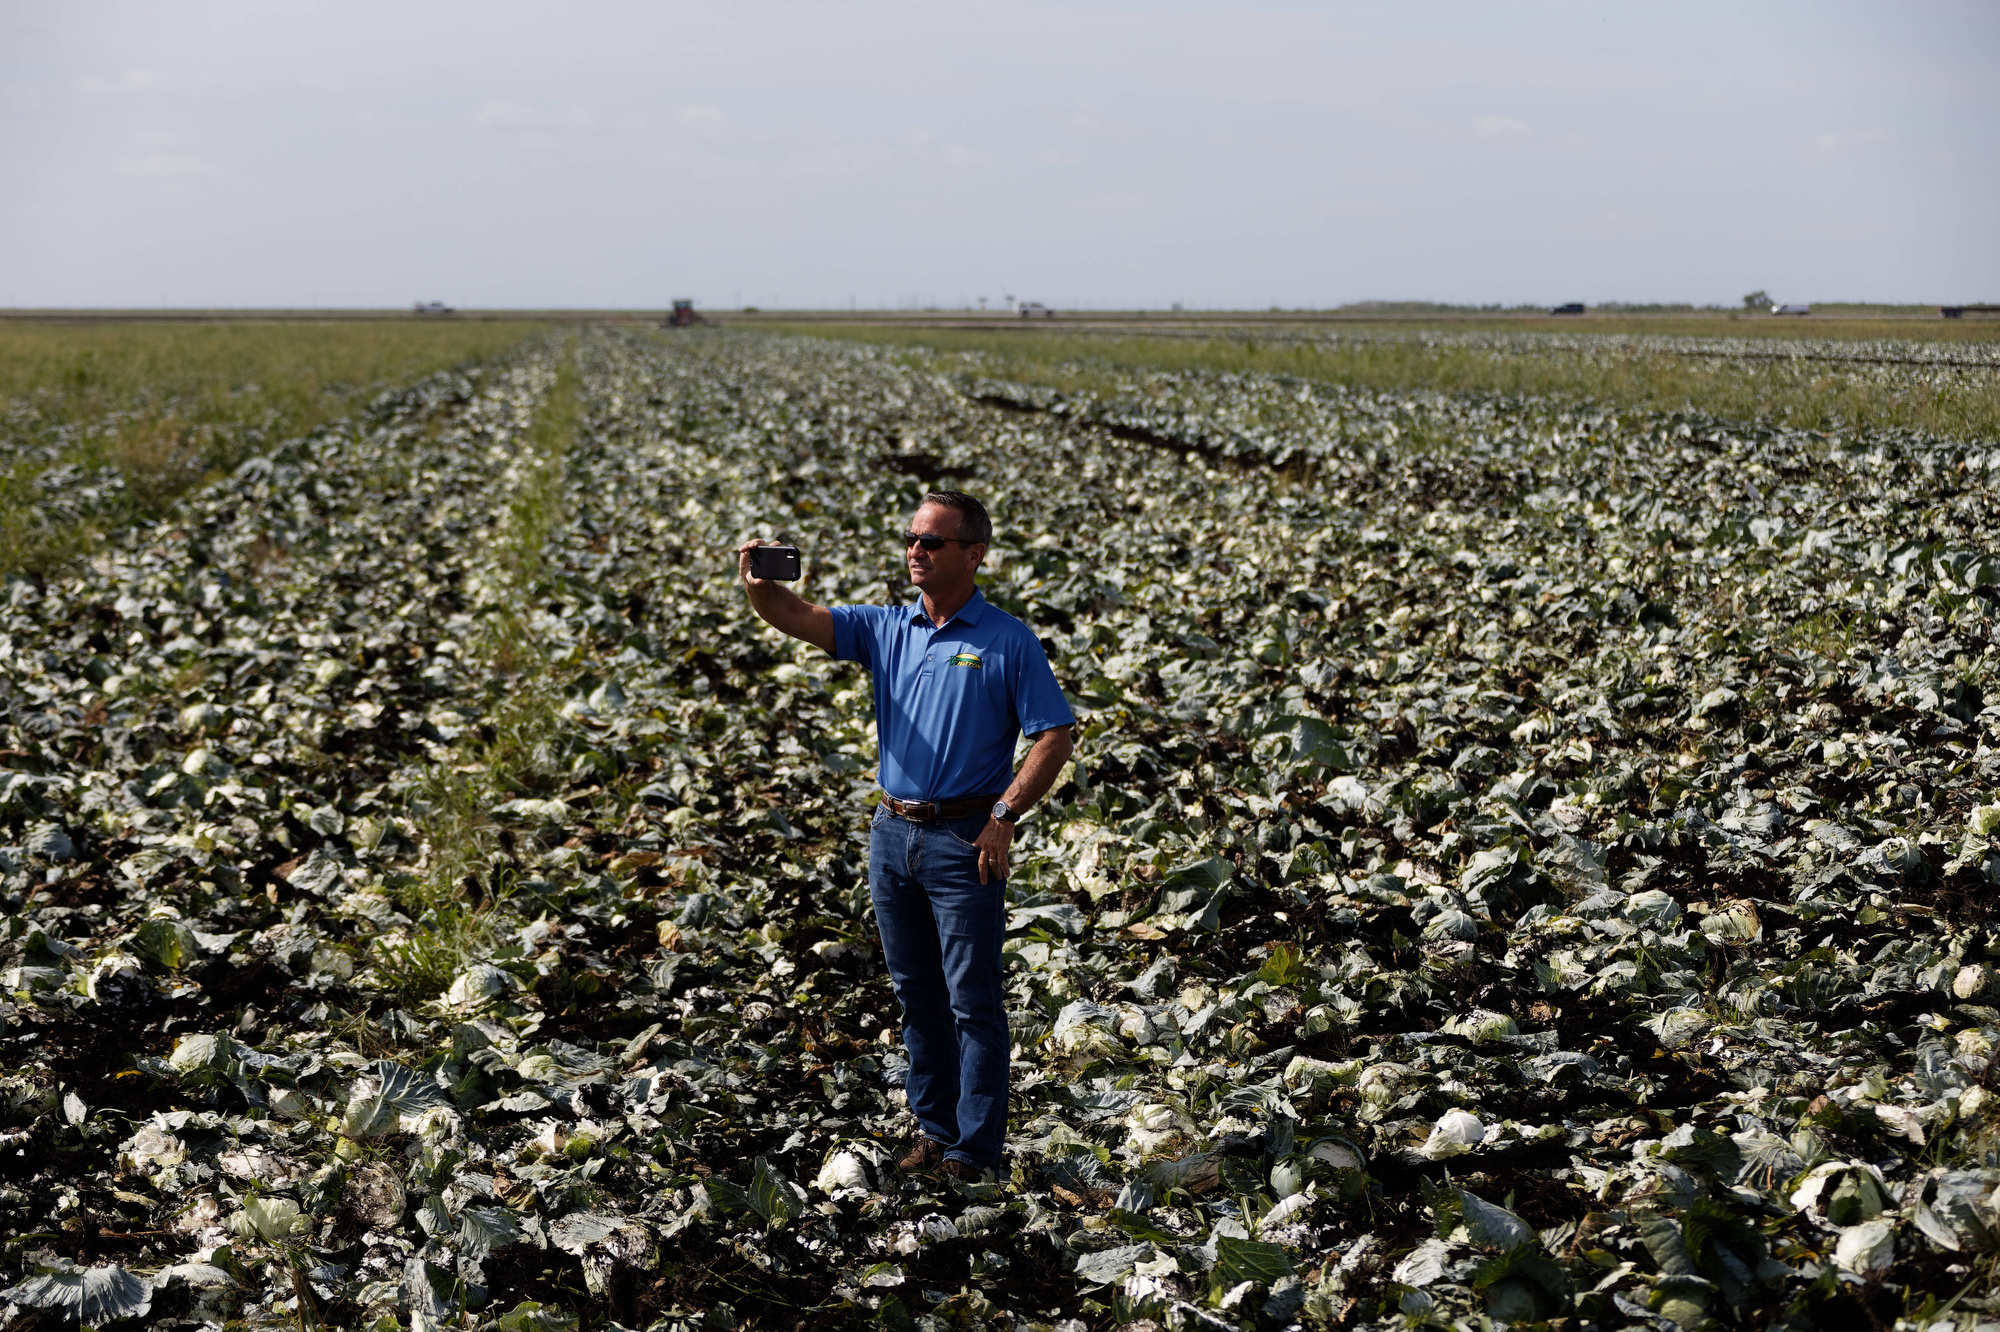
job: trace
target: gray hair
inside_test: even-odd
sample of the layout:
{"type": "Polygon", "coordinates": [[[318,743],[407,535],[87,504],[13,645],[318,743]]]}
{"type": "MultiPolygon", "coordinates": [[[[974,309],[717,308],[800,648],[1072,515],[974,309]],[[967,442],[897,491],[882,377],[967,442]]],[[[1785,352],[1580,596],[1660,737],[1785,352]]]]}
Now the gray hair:
{"type": "Polygon", "coordinates": [[[959,516],[959,539],[971,544],[991,544],[993,530],[991,520],[984,506],[975,498],[962,492],[952,491],[931,491],[924,496],[923,504],[946,508],[956,511],[959,516]]]}

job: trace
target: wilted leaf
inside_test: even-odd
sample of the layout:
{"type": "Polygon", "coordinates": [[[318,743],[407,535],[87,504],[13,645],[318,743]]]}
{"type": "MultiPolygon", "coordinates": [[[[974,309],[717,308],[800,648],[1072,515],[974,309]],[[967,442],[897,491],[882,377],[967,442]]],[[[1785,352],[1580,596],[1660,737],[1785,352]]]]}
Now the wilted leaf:
{"type": "Polygon", "coordinates": [[[284,1198],[253,1197],[245,1198],[241,1211],[230,1221],[231,1229],[244,1238],[271,1244],[279,1243],[294,1234],[311,1229],[311,1217],[302,1213],[297,1202],[284,1198]]]}
{"type": "Polygon", "coordinates": [[[1246,1239],[1237,1239],[1224,1236],[1216,1240],[1216,1264],[1211,1273],[1212,1286],[1223,1291],[1245,1281],[1268,1286],[1291,1274],[1292,1268],[1289,1256],[1281,1245],[1246,1239]]]}
{"type": "Polygon", "coordinates": [[[0,1298],[31,1308],[55,1309],[91,1328],[118,1320],[142,1316],[150,1310],[152,1291],[148,1281],[113,1263],[82,1268],[64,1259],[59,1264],[0,1293],[0,1298]]]}
{"type": "Polygon", "coordinates": [[[522,1232],[512,1216],[501,1207],[467,1206],[460,1211],[458,1240],[464,1251],[476,1257],[514,1242],[520,1238],[522,1232]]]}
{"type": "Polygon", "coordinates": [[[408,1132],[428,1111],[450,1108],[450,1101],[441,1088],[413,1071],[388,1061],[377,1061],[356,1081],[340,1125],[340,1133],[351,1138],[366,1138],[400,1128],[408,1132]]]}
{"type": "Polygon", "coordinates": [[[1149,1242],[1106,1249],[1084,1255],[1077,1260],[1075,1271],[1078,1280],[1087,1287],[1107,1285],[1121,1280],[1131,1272],[1134,1266],[1152,1254],[1154,1248],[1149,1242]]]}
{"type": "Polygon", "coordinates": [[[1484,1247],[1512,1250],[1537,1241],[1537,1232],[1512,1212],[1486,1202],[1467,1190],[1459,1189],[1458,1194],[1463,1222],[1471,1241],[1484,1247]]]}
{"type": "Polygon", "coordinates": [[[806,1201],[804,1194],[764,1159],[759,1157],[747,1195],[751,1207],[774,1229],[780,1227],[797,1216],[806,1201]]]}

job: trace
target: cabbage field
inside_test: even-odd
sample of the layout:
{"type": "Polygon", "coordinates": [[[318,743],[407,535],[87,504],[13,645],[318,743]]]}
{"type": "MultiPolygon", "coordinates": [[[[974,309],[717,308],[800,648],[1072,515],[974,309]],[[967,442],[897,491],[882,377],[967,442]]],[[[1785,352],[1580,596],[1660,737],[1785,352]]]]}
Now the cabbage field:
{"type": "Polygon", "coordinates": [[[1443,1329],[1972,1328],[2000,1320],[1999,839],[1998,444],[1897,430],[1808,429],[1541,397],[1363,389],[1275,374],[1099,367],[1089,390],[1005,378],[998,366],[766,333],[569,331],[381,396],[356,415],[277,442],[53,573],[9,576],[0,599],[0,887],[0,1265],[10,1326],[482,1328],[1443,1329]],[[1039,634],[1081,721],[1074,763],[1025,825],[1008,904],[1014,1099],[1006,1174],[986,1185],[894,1170],[910,1134],[895,1008],[872,937],[865,872],[874,743],[867,678],[756,621],[734,579],[734,547],[749,535],[795,539],[819,602],[902,597],[899,534],[927,485],[980,494],[999,527],[985,591],[1039,634]]]}

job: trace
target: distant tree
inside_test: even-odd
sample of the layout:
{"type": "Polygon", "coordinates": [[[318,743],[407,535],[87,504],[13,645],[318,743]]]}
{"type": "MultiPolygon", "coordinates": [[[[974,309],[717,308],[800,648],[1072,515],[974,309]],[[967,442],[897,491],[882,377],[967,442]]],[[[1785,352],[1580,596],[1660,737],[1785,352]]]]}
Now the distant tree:
{"type": "Polygon", "coordinates": [[[1763,290],[1759,289],[1748,294],[1742,298],[1744,307],[1748,309],[1757,309],[1769,307],[1773,302],[1771,297],[1763,290]]]}

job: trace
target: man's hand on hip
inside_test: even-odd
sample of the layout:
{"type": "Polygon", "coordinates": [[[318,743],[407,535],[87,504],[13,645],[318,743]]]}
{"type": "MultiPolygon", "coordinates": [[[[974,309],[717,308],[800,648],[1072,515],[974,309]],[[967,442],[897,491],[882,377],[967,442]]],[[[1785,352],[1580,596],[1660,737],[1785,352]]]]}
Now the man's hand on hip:
{"type": "Polygon", "coordinates": [[[974,843],[979,849],[978,864],[981,885],[989,883],[989,871],[993,878],[1005,878],[1009,868],[1009,852],[1015,833],[1014,824],[990,819],[974,843]]]}

